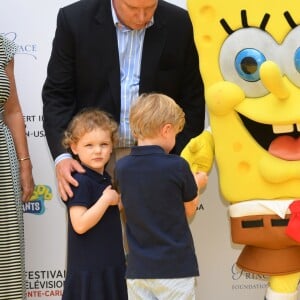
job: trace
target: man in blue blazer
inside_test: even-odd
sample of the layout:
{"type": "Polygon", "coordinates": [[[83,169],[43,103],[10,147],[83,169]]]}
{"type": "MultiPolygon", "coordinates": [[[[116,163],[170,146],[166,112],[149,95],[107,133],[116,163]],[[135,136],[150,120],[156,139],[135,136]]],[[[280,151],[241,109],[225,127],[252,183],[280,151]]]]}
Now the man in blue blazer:
{"type": "Polygon", "coordinates": [[[72,117],[80,110],[87,107],[98,107],[110,113],[120,125],[120,148],[130,147],[134,142],[129,132],[128,114],[131,101],[141,93],[160,92],[172,97],[184,110],[186,119],[186,125],[182,133],[178,135],[176,144],[172,152],[179,154],[188,141],[203,130],[205,114],[204,91],[202,80],[199,71],[199,61],[193,38],[193,30],[187,12],[183,9],[161,0],[81,0],[59,10],[56,29],[51,56],[49,61],[47,76],[42,92],[43,102],[44,127],[48,144],[52,155],[56,163],[56,173],[60,195],[64,199],[72,195],[70,184],[77,185],[76,181],[71,177],[71,172],[75,170],[80,171],[80,167],[76,161],[66,154],[60,142],[63,133],[72,117]]]}

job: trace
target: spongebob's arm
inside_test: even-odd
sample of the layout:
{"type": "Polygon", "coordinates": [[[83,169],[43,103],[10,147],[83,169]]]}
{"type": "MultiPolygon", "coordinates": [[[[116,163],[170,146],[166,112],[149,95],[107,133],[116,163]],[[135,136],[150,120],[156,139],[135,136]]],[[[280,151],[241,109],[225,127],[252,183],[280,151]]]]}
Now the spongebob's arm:
{"type": "Polygon", "coordinates": [[[182,157],[187,160],[191,168],[192,172],[197,172],[202,171],[208,173],[212,166],[214,158],[214,142],[212,134],[209,130],[204,130],[201,134],[196,137],[191,139],[190,141],[185,147],[181,153],[182,157]]]}

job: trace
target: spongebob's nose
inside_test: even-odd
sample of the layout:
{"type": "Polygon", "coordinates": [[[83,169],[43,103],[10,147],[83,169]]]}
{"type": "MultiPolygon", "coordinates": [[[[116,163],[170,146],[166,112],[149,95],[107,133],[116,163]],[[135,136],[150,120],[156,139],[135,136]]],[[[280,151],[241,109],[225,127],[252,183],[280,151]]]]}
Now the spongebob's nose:
{"type": "Polygon", "coordinates": [[[261,65],[260,70],[260,75],[262,82],[266,88],[267,89],[276,97],[281,100],[286,100],[289,96],[289,92],[283,80],[283,78],[280,70],[277,64],[271,61],[266,61],[261,65]]]}

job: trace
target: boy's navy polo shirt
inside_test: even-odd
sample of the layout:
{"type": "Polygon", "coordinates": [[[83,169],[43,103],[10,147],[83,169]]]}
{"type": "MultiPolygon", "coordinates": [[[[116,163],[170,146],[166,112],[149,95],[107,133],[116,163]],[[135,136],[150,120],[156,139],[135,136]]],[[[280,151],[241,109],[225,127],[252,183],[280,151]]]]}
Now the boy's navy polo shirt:
{"type": "Polygon", "coordinates": [[[130,155],[122,158],[116,163],[116,180],[120,190],[126,216],[126,227],[129,249],[127,271],[126,275],[127,279],[148,278],[175,278],[190,277],[199,275],[198,266],[192,236],[185,213],[184,202],[193,200],[197,195],[197,188],[194,178],[186,161],[178,155],[166,154],[160,146],[138,146],[132,148],[130,155]]]}

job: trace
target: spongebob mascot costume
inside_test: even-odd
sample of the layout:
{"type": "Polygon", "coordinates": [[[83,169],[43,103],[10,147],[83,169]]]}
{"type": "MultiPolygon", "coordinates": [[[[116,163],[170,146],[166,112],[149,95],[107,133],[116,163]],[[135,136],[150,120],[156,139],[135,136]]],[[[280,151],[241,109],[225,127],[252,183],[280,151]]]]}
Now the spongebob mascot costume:
{"type": "Polygon", "coordinates": [[[300,273],[300,39],[300,1],[292,0],[266,0],[262,1],[230,0],[188,0],[188,10],[193,24],[195,40],[200,59],[200,68],[206,91],[206,103],[210,121],[210,127],[197,137],[191,140],[182,152],[182,156],[188,161],[193,171],[209,171],[215,158],[217,165],[221,192],[225,200],[229,202],[229,211],[232,242],[245,245],[237,261],[237,266],[246,271],[270,276],[265,300],[296,300],[300,273]]]}

